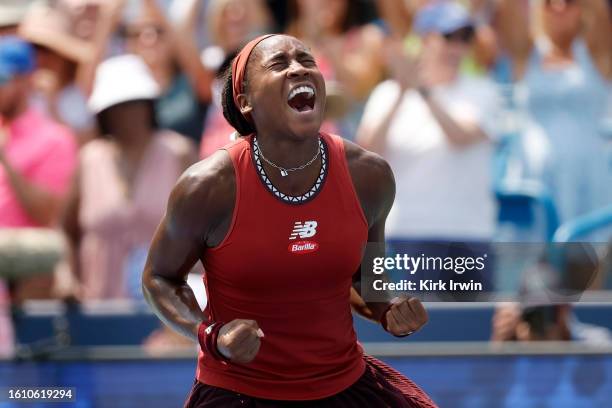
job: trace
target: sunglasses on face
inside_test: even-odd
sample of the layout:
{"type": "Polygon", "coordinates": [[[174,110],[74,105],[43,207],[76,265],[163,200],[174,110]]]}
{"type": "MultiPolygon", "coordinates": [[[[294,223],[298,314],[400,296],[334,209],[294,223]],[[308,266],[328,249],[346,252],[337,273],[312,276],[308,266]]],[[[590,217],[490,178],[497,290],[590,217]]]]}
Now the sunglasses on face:
{"type": "Polygon", "coordinates": [[[447,41],[452,42],[469,43],[473,40],[474,36],[474,29],[471,27],[465,27],[458,30],[448,33],[442,35],[447,41]]]}

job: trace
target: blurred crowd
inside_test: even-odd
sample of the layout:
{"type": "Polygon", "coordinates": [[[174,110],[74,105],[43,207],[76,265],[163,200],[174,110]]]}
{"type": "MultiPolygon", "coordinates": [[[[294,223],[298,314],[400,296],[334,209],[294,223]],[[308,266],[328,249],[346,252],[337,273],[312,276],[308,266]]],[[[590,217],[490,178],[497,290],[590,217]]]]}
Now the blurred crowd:
{"type": "MultiPolygon", "coordinates": [[[[561,224],[612,205],[612,12],[609,0],[67,0],[33,1],[7,0],[0,3],[0,233],[35,227],[61,230],[66,245],[59,262],[50,263],[44,274],[39,263],[18,279],[3,282],[0,269],[0,354],[10,352],[13,334],[10,328],[9,299],[16,304],[28,299],[60,298],[78,300],[130,299],[141,302],[140,275],[150,239],[164,211],[170,190],[184,169],[228,143],[233,130],[223,117],[220,100],[221,76],[242,44],[264,32],[284,32],[300,38],[312,49],[326,81],[327,97],[325,131],[337,133],[388,159],[397,181],[396,200],[387,223],[388,239],[426,242],[433,240],[493,241],[499,229],[496,186],[511,181],[537,183],[551,198],[561,224]]],[[[530,334],[517,321],[518,314],[508,310],[517,331],[499,338],[528,338],[530,334]]],[[[562,307],[553,311],[565,317],[572,314],[562,307]]]]}

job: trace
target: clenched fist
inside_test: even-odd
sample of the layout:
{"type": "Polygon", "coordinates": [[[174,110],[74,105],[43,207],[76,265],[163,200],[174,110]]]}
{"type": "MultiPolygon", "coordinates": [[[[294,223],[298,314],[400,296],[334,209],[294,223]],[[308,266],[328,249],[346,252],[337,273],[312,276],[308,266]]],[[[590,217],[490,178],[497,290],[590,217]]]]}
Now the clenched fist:
{"type": "Polygon", "coordinates": [[[392,305],[386,312],[386,327],[387,331],[396,336],[405,336],[418,330],[428,322],[428,315],[420,300],[416,298],[396,298],[391,301],[392,305]]]}
{"type": "Polygon", "coordinates": [[[233,362],[244,363],[249,363],[254,359],[258,352],[261,344],[261,339],[265,335],[254,320],[236,319],[222,326],[217,337],[217,349],[221,354],[233,362]]]}

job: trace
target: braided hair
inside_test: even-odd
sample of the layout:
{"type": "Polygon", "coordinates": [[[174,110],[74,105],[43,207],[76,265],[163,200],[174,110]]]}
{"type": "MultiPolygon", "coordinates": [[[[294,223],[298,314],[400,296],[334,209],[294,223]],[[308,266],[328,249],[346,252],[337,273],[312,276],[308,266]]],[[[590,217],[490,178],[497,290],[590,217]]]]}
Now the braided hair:
{"type": "MultiPolygon", "coordinates": [[[[243,116],[239,109],[235,104],[233,98],[233,87],[232,66],[231,62],[234,58],[228,58],[229,61],[222,76],[223,84],[221,105],[222,104],[223,115],[230,125],[243,137],[256,132],[253,122],[243,116]]],[[[246,90],[246,82],[244,88],[246,90]]]]}

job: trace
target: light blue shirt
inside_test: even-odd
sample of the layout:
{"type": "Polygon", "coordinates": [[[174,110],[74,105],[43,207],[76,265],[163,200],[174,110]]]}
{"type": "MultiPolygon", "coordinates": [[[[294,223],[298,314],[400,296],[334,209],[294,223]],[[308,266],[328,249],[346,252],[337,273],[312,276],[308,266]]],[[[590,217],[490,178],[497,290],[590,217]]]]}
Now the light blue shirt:
{"type": "Polygon", "coordinates": [[[543,58],[547,46],[545,42],[539,42],[532,53],[522,85],[526,88],[525,108],[530,119],[528,128],[525,134],[527,150],[537,134],[542,136],[542,146],[541,165],[531,174],[541,179],[550,190],[553,196],[562,222],[569,220],[612,203],[612,166],[606,153],[609,141],[602,132],[602,128],[610,99],[611,83],[602,76],[594,64],[586,44],[578,39],[573,45],[574,63],[560,67],[544,67],[543,58]]]}

